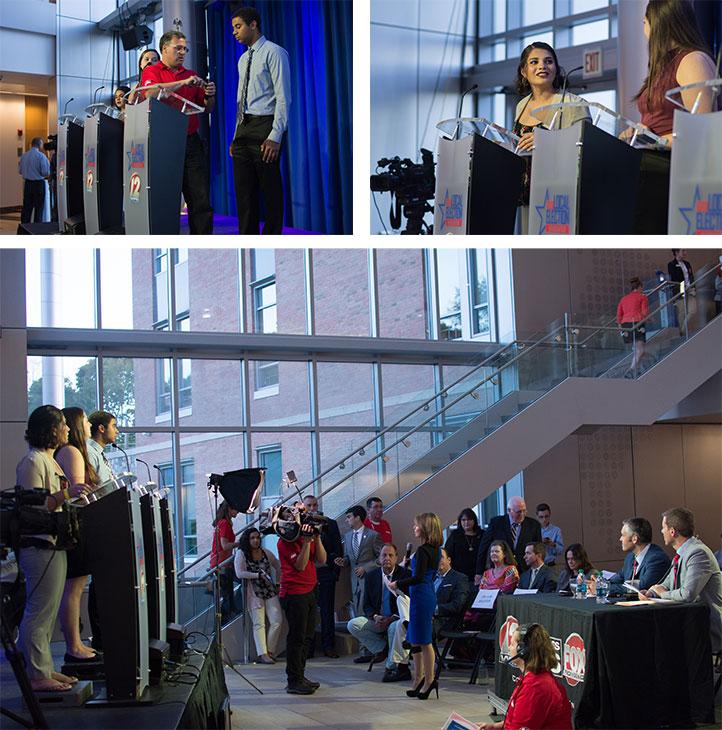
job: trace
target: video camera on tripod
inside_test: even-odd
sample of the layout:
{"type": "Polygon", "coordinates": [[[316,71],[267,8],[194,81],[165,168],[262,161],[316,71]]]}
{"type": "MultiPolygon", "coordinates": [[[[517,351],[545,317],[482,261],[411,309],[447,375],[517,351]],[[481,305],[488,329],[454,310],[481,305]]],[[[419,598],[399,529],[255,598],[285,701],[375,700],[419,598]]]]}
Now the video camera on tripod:
{"type": "Polygon", "coordinates": [[[19,485],[11,489],[7,489],[0,492],[0,548],[10,548],[16,552],[20,536],[47,535],[58,536],[61,541],[65,540],[71,530],[69,511],[54,512],[48,511],[44,507],[46,500],[50,493],[48,489],[39,489],[23,490],[19,485]]]}
{"type": "Polygon", "coordinates": [[[433,207],[426,202],[435,197],[435,179],[433,154],[430,150],[421,148],[422,163],[418,164],[407,158],[401,159],[397,156],[391,159],[383,158],[377,162],[377,168],[388,168],[388,172],[381,172],[370,177],[370,187],[372,192],[390,192],[392,197],[392,206],[390,212],[390,225],[395,230],[400,229],[402,212],[408,221],[407,226],[401,235],[417,235],[422,233],[422,225],[429,234],[432,229],[422,220],[426,212],[433,212],[433,207]],[[394,196],[396,204],[394,209],[394,196]]]}

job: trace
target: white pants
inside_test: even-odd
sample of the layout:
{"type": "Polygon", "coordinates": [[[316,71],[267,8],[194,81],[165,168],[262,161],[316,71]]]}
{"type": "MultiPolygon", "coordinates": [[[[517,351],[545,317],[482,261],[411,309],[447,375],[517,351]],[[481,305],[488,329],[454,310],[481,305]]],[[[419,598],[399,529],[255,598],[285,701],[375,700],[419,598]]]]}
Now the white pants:
{"type": "Polygon", "coordinates": [[[282,620],[282,612],[278,596],[272,598],[263,600],[260,606],[251,609],[250,613],[252,621],[254,640],[258,656],[271,652],[275,653],[279,633],[281,628],[282,620]],[[266,637],[266,617],[268,617],[268,637],[266,637]]]}

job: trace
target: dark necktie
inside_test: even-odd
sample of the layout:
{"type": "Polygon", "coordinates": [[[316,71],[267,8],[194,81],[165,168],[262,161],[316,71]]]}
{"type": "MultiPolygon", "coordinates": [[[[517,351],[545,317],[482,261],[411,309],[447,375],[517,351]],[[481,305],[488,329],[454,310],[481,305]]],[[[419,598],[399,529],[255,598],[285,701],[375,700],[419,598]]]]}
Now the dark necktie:
{"type": "Polygon", "coordinates": [[[105,453],[105,451],[101,451],[101,455],[104,462],[107,466],[110,472],[112,480],[113,479],[115,478],[115,474],[109,461],[105,453]]]}
{"type": "Polygon", "coordinates": [[[513,548],[515,549],[517,544],[519,531],[521,525],[518,523],[512,523],[511,530],[512,534],[513,548]]]}
{"type": "Polygon", "coordinates": [[[679,554],[676,554],[673,559],[673,567],[674,575],[673,588],[678,588],[678,578],[679,558],[679,554]]]}
{"type": "Polygon", "coordinates": [[[252,60],[252,56],[254,52],[252,48],[249,48],[248,53],[248,60],[242,89],[241,98],[238,111],[238,127],[242,124],[245,115],[245,111],[250,74],[252,60]]]}
{"type": "Polygon", "coordinates": [[[359,548],[359,533],[355,531],[353,536],[352,547],[352,551],[355,562],[358,558],[359,548]]]}
{"type": "Polygon", "coordinates": [[[384,582],[382,577],[382,605],[381,616],[392,616],[390,601],[391,595],[384,582]]]}
{"type": "Polygon", "coordinates": [[[635,578],[638,567],[638,564],[636,558],[633,563],[633,568],[631,580],[634,580],[635,578]]]}

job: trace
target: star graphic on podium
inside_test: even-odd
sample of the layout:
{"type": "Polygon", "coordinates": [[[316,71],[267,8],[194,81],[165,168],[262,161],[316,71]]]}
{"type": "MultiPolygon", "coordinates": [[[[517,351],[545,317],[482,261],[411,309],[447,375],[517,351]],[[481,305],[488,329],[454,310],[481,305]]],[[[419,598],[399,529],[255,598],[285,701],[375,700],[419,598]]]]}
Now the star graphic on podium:
{"type": "Polygon", "coordinates": [[[440,209],[441,214],[442,218],[441,221],[440,230],[444,229],[446,222],[446,206],[448,199],[448,188],[447,186],[442,203],[437,205],[440,209]]]}
{"type": "Polygon", "coordinates": [[[689,213],[694,216],[697,210],[697,204],[701,198],[698,185],[696,187],[694,196],[690,207],[680,207],[679,212],[685,220],[687,224],[686,236],[690,234],[690,228],[694,227],[695,225],[690,219],[687,214],[689,213]]]}
{"type": "Polygon", "coordinates": [[[129,151],[127,152],[126,153],[128,157],[128,170],[132,169],[132,156],[135,152],[135,145],[131,144],[129,151]]]}
{"type": "Polygon", "coordinates": [[[549,201],[549,192],[548,188],[546,188],[544,201],[542,205],[538,206],[535,206],[537,214],[539,214],[540,218],[540,224],[538,234],[541,235],[544,233],[545,228],[545,224],[544,215],[543,211],[547,209],[547,204],[549,201]]]}

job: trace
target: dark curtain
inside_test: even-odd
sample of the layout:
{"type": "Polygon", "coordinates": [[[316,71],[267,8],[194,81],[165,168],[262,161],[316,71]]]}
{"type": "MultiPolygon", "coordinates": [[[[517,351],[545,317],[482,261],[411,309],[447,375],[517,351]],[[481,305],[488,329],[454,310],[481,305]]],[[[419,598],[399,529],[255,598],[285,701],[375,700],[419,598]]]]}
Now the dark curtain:
{"type": "Polygon", "coordinates": [[[326,234],[352,234],[352,0],[256,0],[244,3],[229,3],[218,0],[207,8],[207,21],[210,77],[218,86],[216,109],[210,124],[211,195],[215,213],[236,216],[236,209],[231,160],[229,150],[235,128],[238,79],[237,61],[246,49],[234,40],[231,28],[231,15],[239,6],[248,5],[255,7],[261,15],[262,34],[269,40],[285,48],[290,59],[292,101],[281,163],[285,194],[285,226],[326,234]]]}

